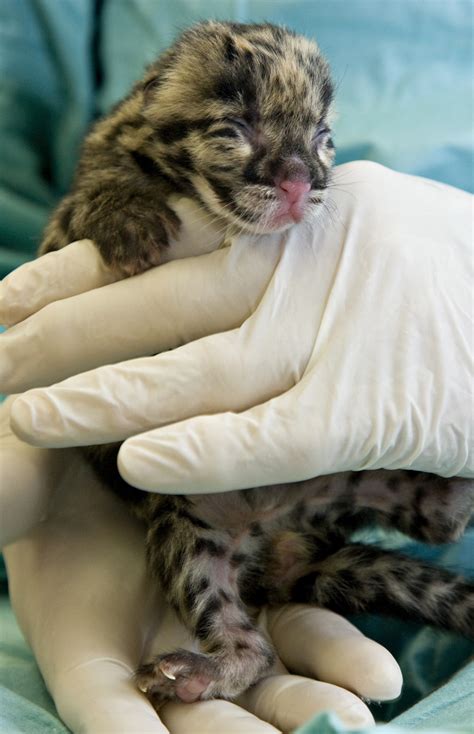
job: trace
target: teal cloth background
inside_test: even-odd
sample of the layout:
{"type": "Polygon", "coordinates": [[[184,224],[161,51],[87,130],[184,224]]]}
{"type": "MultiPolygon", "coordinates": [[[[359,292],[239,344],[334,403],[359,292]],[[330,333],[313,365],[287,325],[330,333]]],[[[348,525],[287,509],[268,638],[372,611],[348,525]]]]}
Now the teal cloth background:
{"type": "MultiPolygon", "coordinates": [[[[149,61],[187,24],[209,17],[247,21],[267,20],[284,23],[317,39],[330,61],[337,84],[338,119],[335,124],[338,163],[357,158],[375,160],[396,169],[437,179],[473,191],[472,66],[473,3],[463,0],[0,0],[0,276],[34,255],[50,209],[68,189],[82,139],[92,121],[121,97],[149,61]]],[[[355,620],[360,628],[388,646],[402,665],[406,685],[398,702],[373,707],[375,718],[392,723],[379,729],[387,734],[400,734],[407,731],[472,732],[474,728],[474,666],[464,667],[474,651],[474,647],[456,636],[392,620],[365,617],[355,620]]],[[[6,596],[0,600],[0,730],[6,734],[64,732],[34,661],[14,621],[6,596]]],[[[426,555],[451,567],[474,572],[474,531],[457,544],[433,552],[395,536],[390,543],[406,545],[408,552],[426,555]]],[[[339,734],[346,731],[329,712],[303,727],[298,734],[339,734]]]]}

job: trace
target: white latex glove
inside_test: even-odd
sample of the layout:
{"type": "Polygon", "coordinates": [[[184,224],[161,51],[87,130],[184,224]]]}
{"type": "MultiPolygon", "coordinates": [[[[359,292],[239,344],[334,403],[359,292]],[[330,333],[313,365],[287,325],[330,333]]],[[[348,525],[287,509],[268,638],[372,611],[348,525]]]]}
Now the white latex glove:
{"type": "MultiPolygon", "coordinates": [[[[444,475],[474,476],[472,450],[472,315],[471,196],[454,188],[394,172],[372,163],[358,162],[336,168],[328,214],[313,229],[302,225],[280,235],[236,239],[231,246],[202,256],[172,262],[134,278],[102,287],[97,255],[86,241],[22,267],[4,281],[1,297],[6,305],[2,321],[13,323],[30,316],[2,336],[2,372],[0,388],[10,392],[53,382],[82,370],[90,370],[47,389],[34,389],[17,399],[12,411],[12,427],[21,438],[35,445],[57,447],[128,439],[119,453],[119,469],[126,480],[140,488],[162,492],[208,492],[291,481],[342,470],[408,467],[444,475]],[[130,359],[195,340],[158,356],[130,359]],[[90,368],[124,359],[129,361],[96,369],[90,368]],[[91,291],[70,297],[70,293],[93,287],[91,291]],[[78,255],[83,264],[76,277],[78,255]]],[[[217,246],[212,237],[204,242],[208,249],[217,246]]]]}
{"type": "Polygon", "coordinates": [[[374,721],[367,707],[352,691],[365,698],[380,700],[397,697],[401,686],[401,672],[391,655],[378,644],[366,638],[344,619],[331,612],[298,605],[288,605],[265,613],[261,618],[286,665],[299,675],[290,675],[280,661],[273,674],[251,689],[237,704],[221,701],[166,705],[158,716],[134,684],[131,676],[142,656],[193,645],[188,635],[162,597],[154,595],[154,585],[145,577],[144,530],[111,493],[104,491],[79,454],[73,450],[55,451],[34,448],[18,440],[8,429],[9,405],[0,406],[0,454],[2,506],[9,510],[8,541],[26,532],[28,522],[36,527],[5,549],[13,607],[64,722],[77,734],[222,734],[263,734],[291,730],[322,710],[334,710],[349,728],[364,727],[374,721]],[[22,513],[28,509],[27,521],[22,513]]]}

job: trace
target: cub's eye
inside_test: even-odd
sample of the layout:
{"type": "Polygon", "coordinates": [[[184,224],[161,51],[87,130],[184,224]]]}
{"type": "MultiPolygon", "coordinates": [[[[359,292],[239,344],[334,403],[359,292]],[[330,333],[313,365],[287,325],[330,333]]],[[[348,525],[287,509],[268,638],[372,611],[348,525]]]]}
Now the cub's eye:
{"type": "Polygon", "coordinates": [[[318,146],[324,144],[329,138],[331,134],[331,130],[325,125],[321,125],[316,131],[313,137],[313,143],[318,146]]]}
{"type": "Polygon", "coordinates": [[[237,139],[241,138],[241,134],[248,138],[252,133],[252,128],[243,118],[224,118],[218,121],[218,127],[211,130],[206,133],[206,136],[212,138],[233,138],[237,139]]]}
{"type": "Polygon", "coordinates": [[[226,118],[226,122],[238,129],[245,134],[249,135],[252,131],[252,128],[249,123],[248,123],[242,118],[235,118],[226,118]]]}

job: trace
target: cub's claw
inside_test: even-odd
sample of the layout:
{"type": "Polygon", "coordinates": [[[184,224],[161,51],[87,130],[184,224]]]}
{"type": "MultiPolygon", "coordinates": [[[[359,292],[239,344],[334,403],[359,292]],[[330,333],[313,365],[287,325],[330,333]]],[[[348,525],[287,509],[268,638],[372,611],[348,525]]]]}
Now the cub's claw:
{"type": "Polygon", "coordinates": [[[215,667],[212,661],[205,655],[182,650],[171,654],[158,656],[150,663],[144,664],[137,670],[135,678],[138,688],[145,694],[156,708],[168,700],[191,702],[206,698],[207,689],[217,678],[215,667]]]}

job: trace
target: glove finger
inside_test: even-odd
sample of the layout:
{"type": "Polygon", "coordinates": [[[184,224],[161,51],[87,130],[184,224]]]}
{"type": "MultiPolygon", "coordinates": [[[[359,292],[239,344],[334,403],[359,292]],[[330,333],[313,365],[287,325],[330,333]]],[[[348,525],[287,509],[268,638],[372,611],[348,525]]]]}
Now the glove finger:
{"type": "Polygon", "coordinates": [[[11,431],[9,425],[10,409],[13,399],[9,399],[0,405],[0,503],[1,507],[0,518],[0,548],[13,542],[28,532],[28,530],[41,520],[47,511],[54,487],[70,456],[70,452],[56,452],[35,448],[19,440],[11,431]]]}
{"type": "Polygon", "coordinates": [[[399,666],[389,651],[374,641],[366,637],[346,619],[331,611],[303,605],[289,604],[282,607],[267,610],[267,628],[282,660],[288,668],[301,674],[331,683],[354,692],[365,699],[378,701],[395,699],[399,696],[402,684],[402,676],[399,666]]]}
{"type": "Polygon", "coordinates": [[[59,715],[72,731],[84,734],[116,734],[121,731],[130,734],[171,734],[144,695],[138,690],[133,680],[133,672],[121,661],[110,659],[98,659],[88,661],[65,672],[56,683],[52,691],[59,715]]]}
{"type": "Polygon", "coordinates": [[[301,383],[276,398],[241,413],[230,412],[213,415],[203,415],[132,437],[121,446],[118,459],[119,470],[126,481],[139,488],[164,493],[209,493],[292,482],[315,476],[318,471],[314,461],[315,441],[310,419],[317,406],[306,405],[301,383]],[[296,406],[299,412],[296,420],[292,414],[296,406]],[[310,417],[304,416],[306,408],[310,417]]]}
{"type": "Polygon", "coordinates": [[[32,390],[20,396],[12,408],[12,427],[20,438],[38,446],[59,447],[113,442],[194,416],[214,414],[222,410],[241,411],[288,389],[303,371],[311,349],[311,339],[300,335],[301,347],[282,351],[278,347],[279,340],[262,335],[249,319],[241,329],[215,334],[159,355],[106,366],[71,378],[49,388],[32,390]],[[263,361],[268,366],[262,369],[263,361]]]}
{"type": "Polygon", "coordinates": [[[173,261],[135,277],[49,304],[1,336],[2,358],[0,373],[0,390],[6,393],[21,392],[32,387],[50,384],[101,365],[157,353],[216,332],[226,331],[240,325],[255,308],[271,276],[279,255],[281,244],[278,239],[264,248],[250,248],[242,238],[231,247],[198,257],[173,261]]]}
{"type": "Polygon", "coordinates": [[[283,732],[291,732],[319,713],[330,711],[336,713],[343,723],[351,730],[373,725],[374,720],[367,706],[353,693],[325,682],[311,680],[295,675],[278,675],[267,677],[248,690],[239,700],[242,705],[257,716],[269,722],[283,732]]]}
{"type": "Polygon", "coordinates": [[[254,715],[246,711],[239,706],[228,701],[214,700],[188,704],[170,703],[165,705],[160,712],[161,718],[172,734],[188,734],[194,732],[202,734],[244,734],[278,734],[278,730],[271,723],[267,723],[254,715]]]}
{"type": "Polygon", "coordinates": [[[80,240],[56,252],[52,252],[21,266],[4,278],[0,285],[0,324],[10,326],[23,320],[49,303],[71,297],[77,294],[103,286],[116,280],[115,276],[108,270],[92,240],[80,240]]]}

